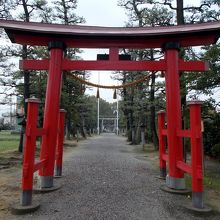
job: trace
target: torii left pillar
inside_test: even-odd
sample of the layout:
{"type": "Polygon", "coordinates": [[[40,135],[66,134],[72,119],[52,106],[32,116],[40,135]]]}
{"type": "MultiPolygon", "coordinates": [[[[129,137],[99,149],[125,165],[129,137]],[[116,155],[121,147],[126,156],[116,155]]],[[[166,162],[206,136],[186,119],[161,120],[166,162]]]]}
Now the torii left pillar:
{"type": "Polygon", "coordinates": [[[42,148],[41,152],[40,159],[46,159],[47,161],[46,165],[38,172],[41,177],[41,188],[43,189],[48,188],[46,189],[52,188],[51,189],[55,188],[53,183],[54,175],[54,170],[56,150],[57,133],[58,129],[59,113],[60,100],[62,79],[62,63],[64,54],[65,46],[64,42],[49,42],[48,48],[50,51],[50,56],[48,76],[47,85],[45,105],[44,114],[44,120],[43,127],[48,131],[47,135],[44,135],[42,139],[42,148]]]}

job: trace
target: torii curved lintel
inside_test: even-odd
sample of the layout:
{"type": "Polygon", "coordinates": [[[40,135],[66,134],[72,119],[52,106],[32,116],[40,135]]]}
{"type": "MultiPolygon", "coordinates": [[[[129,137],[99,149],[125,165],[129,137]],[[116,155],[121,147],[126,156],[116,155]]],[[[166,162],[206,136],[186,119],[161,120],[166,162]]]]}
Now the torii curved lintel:
{"type": "Polygon", "coordinates": [[[176,42],[180,43],[181,47],[215,44],[220,35],[220,22],[213,22],[197,24],[191,24],[174,26],[158,27],[131,28],[119,27],[101,27],[77,25],[50,24],[31,22],[27,22],[4,20],[0,20],[0,27],[4,28],[10,39],[13,43],[43,46],[47,46],[49,41],[63,41],[67,47],[80,48],[108,48],[112,47],[125,48],[161,48],[166,42],[176,42]]]}

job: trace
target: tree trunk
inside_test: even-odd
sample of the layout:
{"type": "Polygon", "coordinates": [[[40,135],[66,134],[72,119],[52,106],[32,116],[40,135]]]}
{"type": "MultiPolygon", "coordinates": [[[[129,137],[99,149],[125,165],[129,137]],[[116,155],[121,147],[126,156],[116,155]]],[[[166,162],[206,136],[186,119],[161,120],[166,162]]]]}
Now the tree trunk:
{"type": "Polygon", "coordinates": [[[80,132],[82,136],[82,137],[86,139],[87,138],[84,128],[83,123],[80,127],[80,132]]]}
{"type": "MultiPolygon", "coordinates": [[[[181,81],[180,86],[182,94],[181,95],[182,114],[182,128],[185,129],[186,127],[186,113],[187,109],[186,104],[186,98],[187,90],[185,81],[185,77],[184,73],[182,74],[181,75],[181,81]]],[[[183,0],[177,0],[176,3],[177,3],[177,7],[176,11],[177,15],[177,25],[182,25],[185,23],[184,19],[184,15],[183,0]]],[[[183,149],[184,159],[186,162],[187,158],[187,144],[184,138],[183,140],[183,149]]],[[[184,56],[184,51],[183,48],[180,55],[182,59],[184,56]]]]}
{"type": "MultiPolygon", "coordinates": [[[[150,94],[150,127],[152,136],[152,140],[154,145],[155,150],[158,150],[159,144],[158,137],[156,129],[156,120],[155,105],[154,100],[155,102],[155,73],[152,73],[151,79],[150,94]]],[[[151,49],[150,52],[151,60],[154,60],[154,56],[153,49],[151,49]]]]}
{"type": "Polygon", "coordinates": [[[155,97],[155,74],[152,74],[151,81],[150,99],[150,126],[152,137],[153,143],[156,151],[157,149],[158,151],[158,138],[157,134],[155,121],[156,121],[155,104],[154,105],[155,97]]]}
{"type": "Polygon", "coordinates": [[[23,147],[24,137],[24,133],[25,125],[21,125],[20,137],[18,149],[19,150],[17,151],[22,153],[23,151],[23,147]]]}
{"type": "Polygon", "coordinates": [[[130,118],[128,114],[126,120],[127,126],[126,131],[127,129],[126,133],[127,131],[127,139],[130,143],[132,140],[131,131],[130,122],[130,118]]]}
{"type": "MultiPolygon", "coordinates": [[[[23,98],[24,106],[24,120],[26,119],[27,115],[27,105],[26,98],[27,100],[30,96],[30,75],[29,71],[23,71],[24,77],[24,94],[23,98]]],[[[20,139],[18,149],[19,152],[23,152],[23,149],[24,137],[26,126],[26,122],[22,123],[22,127],[20,133],[20,139]]],[[[27,46],[25,45],[23,45],[22,58],[23,60],[27,58],[27,46]]]]}
{"type": "Polygon", "coordinates": [[[70,135],[71,137],[71,120],[68,118],[70,118],[69,115],[68,113],[66,116],[66,139],[69,140],[71,139],[70,135]]]}
{"type": "MultiPolygon", "coordinates": [[[[24,77],[24,98],[23,96],[24,102],[24,120],[26,119],[27,115],[27,107],[26,98],[27,100],[30,96],[30,75],[29,71],[23,71],[24,77]]],[[[23,143],[24,135],[26,127],[26,122],[22,123],[22,126],[20,135],[20,139],[18,149],[19,152],[23,152],[23,143]]],[[[22,0],[22,4],[25,16],[25,22],[29,22],[30,20],[30,15],[28,11],[28,9],[27,2],[24,0],[22,0]]],[[[22,60],[27,59],[27,45],[23,45],[22,48],[22,60]]]]}
{"type": "Polygon", "coordinates": [[[142,121],[139,121],[139,122],[136,128],[135,137],[135,144],[140,144],[141,142],[141,127],[140,127],[142,123],[142,121]]]}
{"type": "Polygon", "coordinates": [[[183,4],[183,0],[176,0],[177,7],[176,11],[177,15],[177,24],[180,25],[184,24],[184,15],[183,4]]]}

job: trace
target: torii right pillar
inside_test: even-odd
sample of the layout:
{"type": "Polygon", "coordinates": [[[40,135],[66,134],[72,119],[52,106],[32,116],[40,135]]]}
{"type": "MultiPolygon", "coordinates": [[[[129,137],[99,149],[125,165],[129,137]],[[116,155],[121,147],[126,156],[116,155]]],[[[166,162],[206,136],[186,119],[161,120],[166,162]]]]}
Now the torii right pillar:
{"type": "Polygon", "coordinates": [[[180,91],[179,68],[179,53],[180,47],[179,43],[171,42],[164,45],[165,56],[166,64],[165,78],[166,90],[166,101],[167,123],[167,129],[168,149],[169,153],[168,154],[168,164],[169,172],[166,178],[166,186],[174,190],[183,190],[187,187],[185,185],[184,172],[177,167],[177,161],[183,161],[183,144],[181,138],[177,136],[177,130],[181,130],[181,100],[180,91]]]}

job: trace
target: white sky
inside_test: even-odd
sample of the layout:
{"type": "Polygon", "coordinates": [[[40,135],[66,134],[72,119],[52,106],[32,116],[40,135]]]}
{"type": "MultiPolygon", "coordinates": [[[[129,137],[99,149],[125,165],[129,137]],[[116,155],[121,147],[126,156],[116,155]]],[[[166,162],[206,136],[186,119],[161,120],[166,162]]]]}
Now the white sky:
{"type": "Polygon", "coordinates": [[[117,6],[117,0],[78,0],[78,8],[77,6],[78,15],[83,16],[86,20],[86,24],[90,25],[99,26],[124,26],[124,22],[126,19],[125,11],[121,7],[117,6]]]}
{"type": "MultiPolygon", "coordinates": [[[[117,5],[117,0],[91,0],[93,1],[85,0],[78,0],[77,14],[84,17],[86,20],[86,25],[99,26],[118,26],[120,27],[125,26],[126,17],[124,9],[118,6],[117,5]]],[[[118,83],[111,79],[111,72],[103,71],[98,72],[96,71],[92,71],[90,77],[90,81],[98,84],[98,73],[100,76],[100,84],[109,85],[115,85],[118,83]]],[[[90,49],[86,50],[82,55],[83,58],[88,60],[91,59],[96,59],[96,54],[101,53],[108,53],[108,50],[95,50],[90,49]]],[[[104,99],[109,102],[113,102],[113,90],[100,89],[100,98],[104,99]]],[[[96,89],[87,90],[85,94],[96,95],[96,89]]]]}

